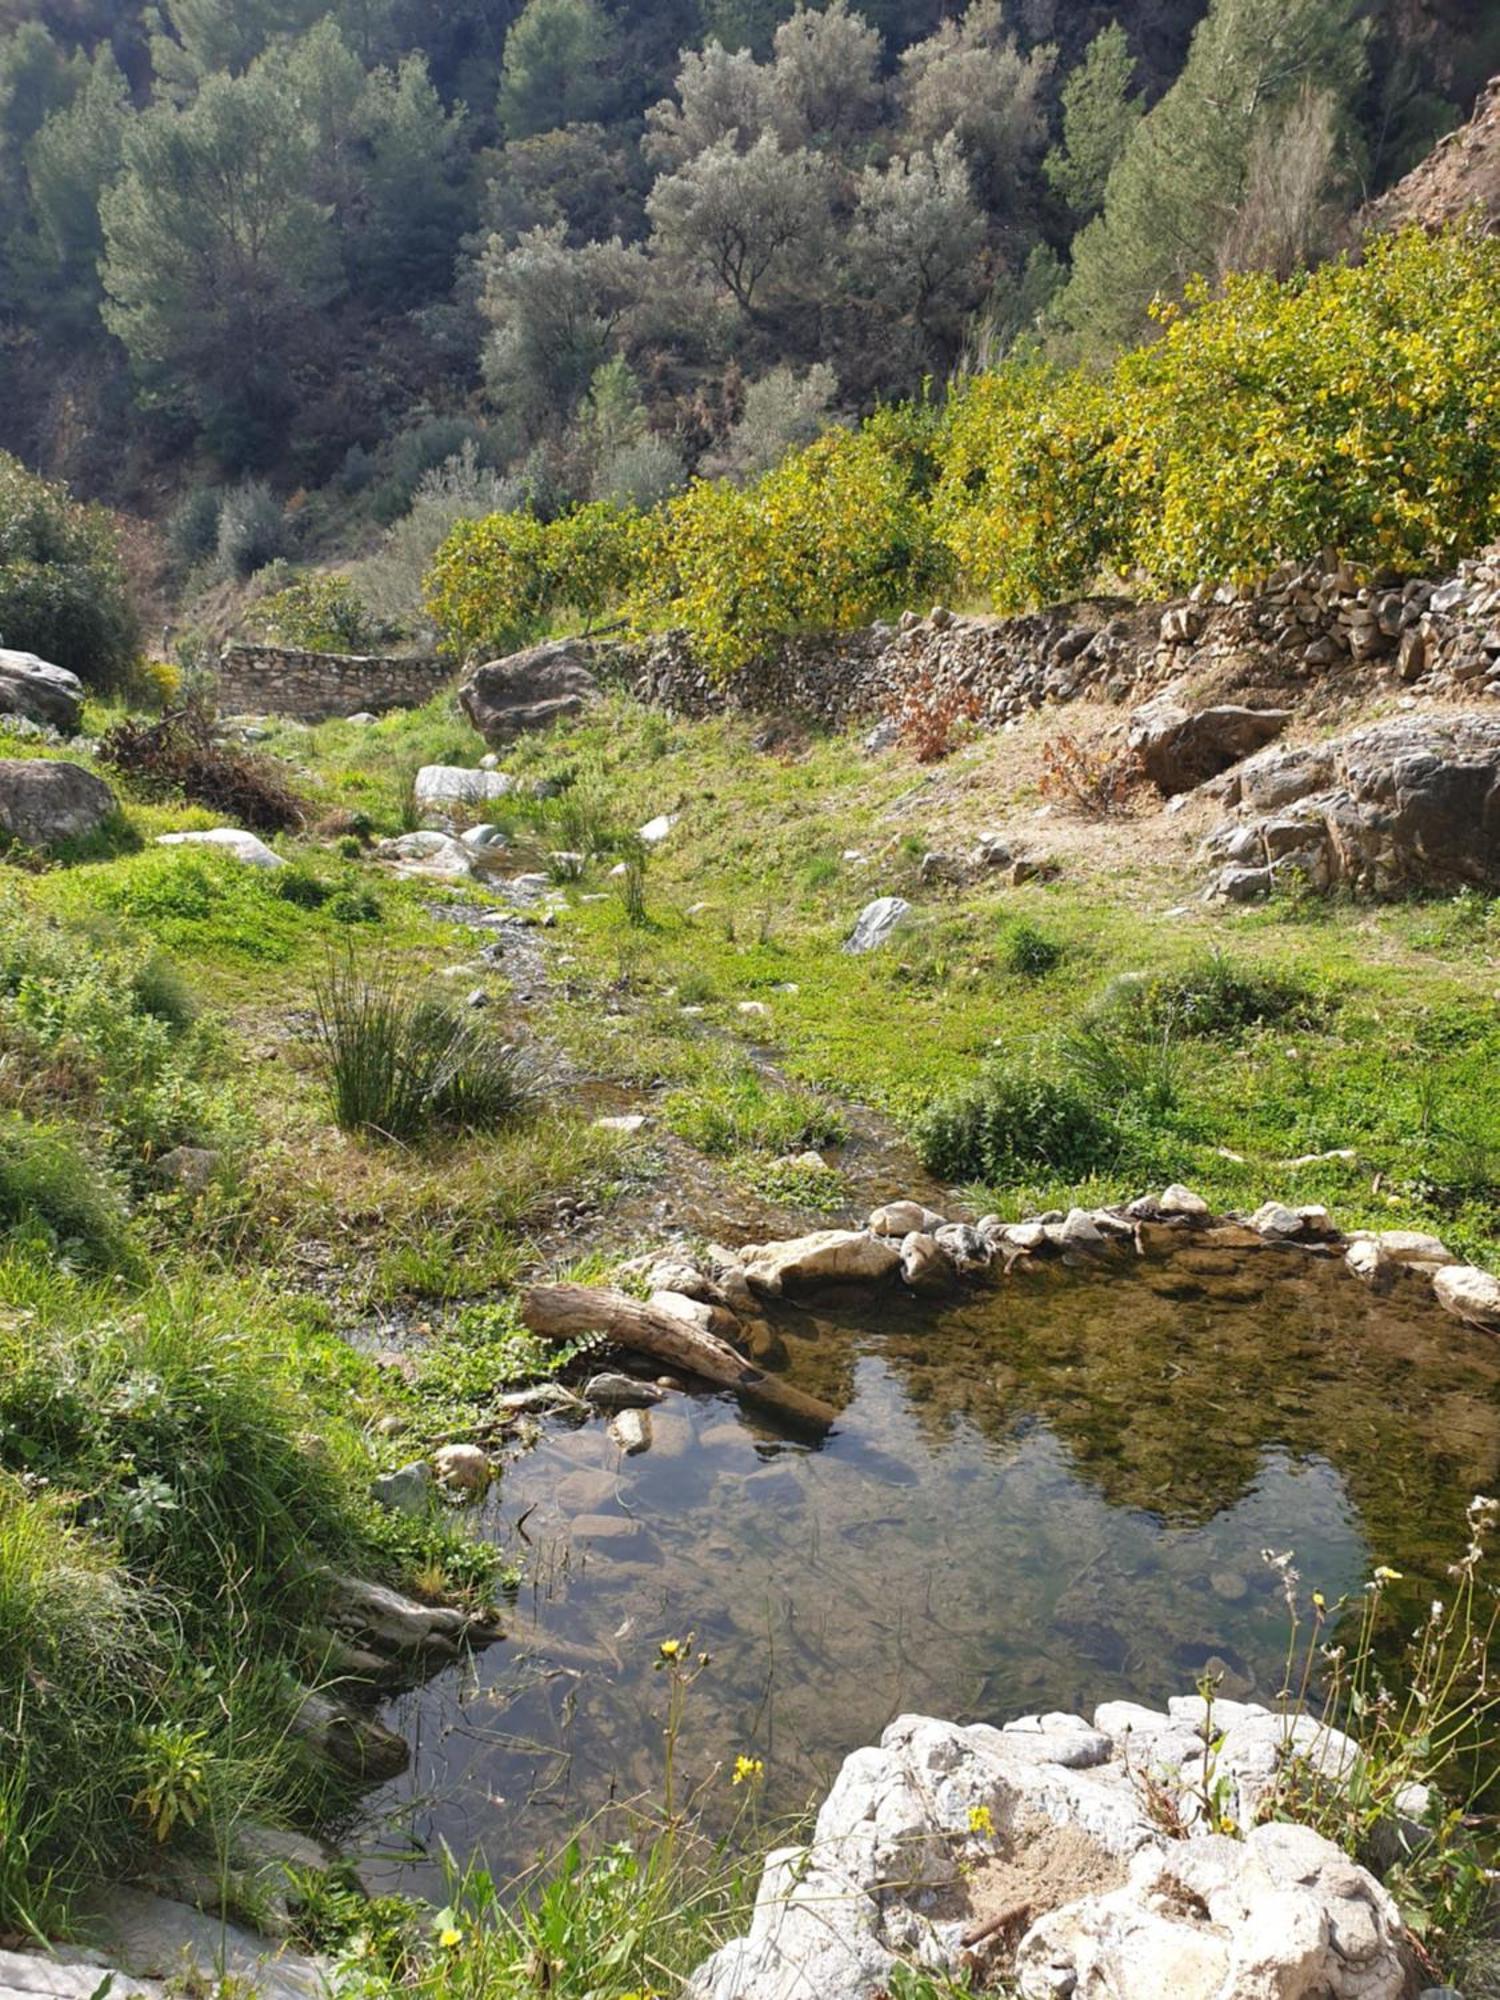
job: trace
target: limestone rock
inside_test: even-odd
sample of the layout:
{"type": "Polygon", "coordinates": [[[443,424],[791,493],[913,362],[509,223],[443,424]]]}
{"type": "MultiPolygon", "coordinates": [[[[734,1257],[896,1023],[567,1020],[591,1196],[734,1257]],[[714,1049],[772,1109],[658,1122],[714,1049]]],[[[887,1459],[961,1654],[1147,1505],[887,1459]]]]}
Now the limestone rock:
{"type": "Polygon", "coordinates": [[[494,1477],[494,1467],[486,1454],[479,1446],[467,1443],[446,1443],[433,1451],[431,1463],[435,1477],[442,1486],[456,1493],[478,1493],[484,1491],[494,1477]]]}
{"type": "Polygon", "coordinates": [[[543,643],[509,657],[475,667],[462,679],[457,696],[463,712],[488,744],[498,748],[524,732],[579,713],[599,692],[593,669],[594,650],[585,640],[567,639],[543,643]]]}
{"type": "Polygon", "coordinates": [[[32,848],[44,849],[87,836],[98,829],[117,808],[115,795],[107,784],[78,765],[55,759],[0,759],[0,832],[32,848]]]}
{"type": "MultiPolygon", "coordinates": [[[[170,1982],[174,1992],[187,1965],[206,1986],[222,1980],[241,1991],[272,2000],[318,2000],[327,1991],[328,1969],[322,1962],[276,1944],[218,1916],[210,1916],[186,1904],[123,1884],[96,1891],[81,1901],[75,1913],[77,1922],[94,1943],[87,1955],[65,1949],[58,1955],[65,1960],[87,1960],[92,1969],[91,1993],[103,1984],[99,1964],[117,1968],[133,1980],[170,1982]]],[[[107,1988],[112,2000],[123,1989],[113,1983],[107,1988]]],[[[57,1991],[46,1986],[22,1990],[57,1991]]]]}
{"type": "Polygon", "coordinates": [[[915,1201],[899,1200],[876,1209],[869,1218],[867,1226],[871,1233],[884,1237],[903,1237],[914,1231],[933,1233],[945,1226],[945,1218],[915,1201]]]}
{"type": "Polygon", "coordinates": [[[1433,1277],[1434,1293],[1439,1303],[1447,1310],[1470,1324],[1487,1331],[1500,1332],[1500,1279],[1475,1267],[1449,1264],[1438,1270],[1433,1277]]]}
{"type": "Polygon", "coordinates": [[[375,850],[377,857],[395,863],[397,874],[445,879],[468,879],[474,874],[474,856],[461,841],[439,831],[418,830],[380,841],[375,850]]]}
{"type": "Polygon", "coordinates": [[[649,1408],[664,1401],[664,1392],[653,1384],[618,1372],[606,1371],[593,1376],[584,1386],[582,1394],[585,1401],[596,1409],[616,1411],[628,1408],[649,1408]]]}
{"type": "Polygon", "coordinates": [[[900,1251],[890,1240],[868,1232],[831,1229],[761,1246],[748,1246],[743,1254],[745,1275],[753,1288],[774,1297],[786,1290],[829,1282],[879,1282],[893,1275],[901,1265],[900,1251]]]}
{"type": "Polygon", "coordinates": [[[371,1483],[372,1497],[379,1503],[393,1510],[410,1515],[422,1515],[433,1502],[433,1478],[431,1466],[424,1460],[415,1460],[390,1473],[377,1476],[371,1483]]]}
{"type": "MultiPolygon", "coordinates": [[[[1298,872],[1318,891],[1342,887],[1364,896],[1391,897],[1420,889],[1500,885],[1500,719],[1473,712],[1415,714],[1384,721],[1308,749],[1264,752],[1248,761],[1231,781],[1231,799],[1250,817],[1222,824],[1204,846],[1208,857],[1257,862],[1274,880],[1298,872]]],[[[1230,894],[1227,869],[1219,878],[1220,893],[1230,894]]]]}
{"type": "Polygon", "coordinates": [[[153,1171],[157,1179],[188,1194],[200,1193],[210,1186],[219,1168],[221,1154],[214,1148],[183,1145],[167,1150],[154,1162],[153,1171]]]}
{"type": "Polygon", "coordinates": [[[640,1408],[627,1408],[619,1411],[609,1422],[608,1431],[611,1438],[626,1456],[636,1455],[649,1449],[651,1442],[651,1426],[649,1416],[640,1408]]]}
{"type": "Polygon", "coordinates": [[[255,834],[244,829],[223,827],[205,830],[191,830],[157,836],[157,844],[168,846],[207,846],[228,854],[245,865],[261,869],[274,870],[285,866],[286,862],[255,834]]]}
{"type": "Polygon", "coordinates": [[[904,1283],[912,1290],[926,1293],[937,1293],[952,1290],[957,1278],[957,1266],[951,1255],[932,1235],[914,1231],[902,1239],[900,1246],[901,1272],[904,1283]]]}
{"type": "Polygon", "coordinates": [[[515,780],[509,773],[447,765],[427,765],[419,769],[413,782],[413,795],[416,806],[423,812],[444,811],[455,805],[470,806],[483,805],[508,795],[515,789],[515,780]]]}
{"type": "Polygon", "coordinates": [[[850,954],[864,953],[882,946],[909,915],[911,905],[900,896],[888,895],[874,899],[863,908],[843,949],[850,954]]]}
{"type": "Polygon", "coordinates": [[[1171,797],[1190,790],[1265,747],[1283,732],[1291,718],[1290,709],[1257,710],[1230,705],[1194,711],[1162,698],[1137,708],[1130,721],[1127,740],[1148,778],[1164,796],[1171,797]]]}
{"type": "Polygon", "coordinates": [[[25,651],[0,647],[0,715],[17,716],[65,735],[77,732],[86,691],[79,676],[25,651]]]}
{"type": "Polygon", "coordinates": [[[1016,1951],[1016,1983],[1025,2000],[1050,2000],[1063,1993],[1077,2000],[1138,2000],[1171,1994],[1173,2000],[1398,2000],[1408,1989],[1399,1912],[1376,1880],[1308,1827],[1270,1823],[1253,1829],[1242,1843],[1216,1834],[1137,1856],[1123,1888],[1062,1906],[1032,1926],[1016,1951]]]}

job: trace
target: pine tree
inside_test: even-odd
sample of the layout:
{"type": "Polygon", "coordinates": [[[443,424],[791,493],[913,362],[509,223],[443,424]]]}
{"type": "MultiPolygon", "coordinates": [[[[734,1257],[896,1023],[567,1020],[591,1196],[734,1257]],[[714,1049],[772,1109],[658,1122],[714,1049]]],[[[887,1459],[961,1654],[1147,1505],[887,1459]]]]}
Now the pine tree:
{"type": "Polygon", "coordinates": [[[1243,199],[1258,141],[1282,127],[1310,83],[1329,93],[1343,113],[1364,70],[1364,39],[1358,0],[1215,0],[1193,38],[1187,62],[1176,83],[1134,130],[1106,185],[1103,211],[1074,239],[1072,276],[1057,304],[1057,318],[1091,344],[1119,344],[1141,336],[1153,297],[1175,297],[1194,273],[1213,273],[1243,199]]]}
{"type": "Polygon", "coordinates": [[[1110,173],[1128,143],[1143,110],[1142,100],[1129,94],[1135,66],[1123,27],[1113,21],[1093,39],[1081,62],[1062,85],[1063,143],[1048,154],[1042,168],[1051,184],[1077,214],[1088,217],[1101,206],[1110,173]]]}

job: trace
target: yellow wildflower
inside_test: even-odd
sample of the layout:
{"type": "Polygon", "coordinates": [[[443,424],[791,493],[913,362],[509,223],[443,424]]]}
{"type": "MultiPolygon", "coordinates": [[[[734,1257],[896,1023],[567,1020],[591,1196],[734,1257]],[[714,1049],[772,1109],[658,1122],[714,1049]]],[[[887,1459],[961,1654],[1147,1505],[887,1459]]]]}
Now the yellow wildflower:
{"type": "Polygon", "coordinates": [[[678,1659],[682,1651],[682,1641],[673,1638],[664,1640],[659,1644],[659,1652],[662,1659],[670,1662],[678,1659]]]}
{"type": "Polygon", "coordinates": [[[1376,1567],[1373,1573],[1374,1580],[1379,1583],[1392,1582],[1402,1580],[1402,1573],[1392,1567],[1381,1565],[1376,1567]]]}
{"type": "Polygon", "coordinates": [[[980,1804],[970,1807],[968,1814],[968,1827],[972,1834],[990,1837],[994,1835],[995,1829],[991,1809],[986,1805],[980,1804]]]}
{"type": "Polygon", "coordinates": [[[442,1949],[449,1950],[457,1947],[462,1941],[462,1933],[457,1927],[449,1925],[440,1932],[438,1940],[439,1945],[442,1949]]]}
{"type": "Polygon", "coordinates": [[[764,1761],[741,1754],[736,1757],[731,1780],[734,1785],[758,1781],[764,1774],[764,1761]]]}

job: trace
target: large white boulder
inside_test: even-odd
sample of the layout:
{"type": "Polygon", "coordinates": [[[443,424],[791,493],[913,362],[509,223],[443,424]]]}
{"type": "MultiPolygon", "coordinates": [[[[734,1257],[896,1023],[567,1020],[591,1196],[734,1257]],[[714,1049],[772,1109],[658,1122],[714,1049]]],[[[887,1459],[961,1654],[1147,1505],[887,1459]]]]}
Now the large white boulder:
{"type": "Polygon", "coordinates": [[[740,1256],[750,1284],[763,1293],[778,1296],[786,1289],[829,1282],[878,1282],[891,1276],[901,1266],[901,1251],[894,1241],[868,1232],[831,1229],[760,1246],[747,1246],[740,1256]]]}
{"type": "Polygon", "coordinates": [[[1167,2000],[1348,2000],[1399,2000],[1408,1990],[1399,1911],[1376,1879],[1309,1827],[1272,1823],[1254,1827],[1242,1842],[1218,1834],[1147,1850],[1136,1856],[1123,1887],[1063,1905],[1035,1922],[1017,1947],[1016,1978],[1025,2000],[1167,2000]]]}
{"type": "Polygon", "coordinates": [[[1079,1896],[1060,1884],[1058,1905],[1038,1914],[1016,1947],[1018,1990],[1036,2000],[1399,2000],[1408,1990],[1400,1915],[1379,1882],[1311,1829],[1289,1824],[1254,1825],[1255,1781],[1291,1743],[1332,1775],[1348,1768],[1347,1739],[1308,1722],[1301,1730],[1254,1704],[1214,1703],[1212,1716],[1191,1696],[1162,1712],[1125,1702],[1105,1703],[1091,1722],[1066,1713],[1024,1717],[1001,1728],[901,1716],[872,1747],[846,1758],[805,1848],[781,1850],[767,1862],[748,1935],[721,1949],[693,1977],[684,2000],[878,2000],[900,1963],[956,1972],[969,1922],[960,1885],[990,1855],[1012,1856],[1059,1830],[1097,1857],[1092,1892],[1079,1896]],[[1148,1771],[1184,1804],[1201,1779],[1206,1730],[1222,1731],[1218,1766],[1249,1804],[1243,1841],[1201,1828],[1191,1838],[1169,1839],[1139,1774],[1148,1771]]]}
{"type": "Polygon", "coordinates": [[[11,715],[71,735],[79,726],[85,693],[83,682],[72,672],[48,662],[29,652],[0,647],[0,715],[11,715]]]}
{"type": "Polygon", "coordinates": [[[414,802],[419,809],[445,811],[455,805],[481,805],[507,796],[515,789],[515,779],[509,774],[496,771],[444,765],[430,765],[419,768],[413,783],[414,802]]]}

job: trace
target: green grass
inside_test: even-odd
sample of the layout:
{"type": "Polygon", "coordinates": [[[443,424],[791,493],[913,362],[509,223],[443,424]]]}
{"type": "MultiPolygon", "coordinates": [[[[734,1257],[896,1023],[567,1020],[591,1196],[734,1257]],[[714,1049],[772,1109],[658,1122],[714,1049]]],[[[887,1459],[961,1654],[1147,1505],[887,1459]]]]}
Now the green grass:
{"type": "Polygon", "coordinates": [[[682,815],[651,861],[649,927],[631,927],[615,898],[573,904],[563,940],[577,996],[551,1017],[579,1058],[608,1076],[676,1093],[668,1118],[696,1144],[736,1146],[734,1085],[725,1078],[724,1032],[768,1043],[792,1084],[869,1103],[914,1131],[935,1104],[975,1086],[993,1063],[1079,1091],[1123,1142],[1057,1165],[1013,1147],[975,1197],[1004,1211],[1139,1192],[1144,1181],[1183,1178],[1220,1206],[1255,1206],[1269,1194],[1330,1202],[1344,1222],[1437,1228],[1458,1254],[1494,1263],[1500,1219],[1500,1102],[1484,1082],[1500,1055],[1495,1000],[1500,933],[1494,900],[1474,894],[1382,908],[1297,899],[1254,911],[1202,907],[1191,862],[1107,858],[1016,889],[923,890],[916,871],[927,847],[960,846],[975,824],[1023,826],[1037,803],[1028,779],[997,795],[981,739],[932,774],[897,752],[871,763],[851,735],[811,736],[805,756],[789,763],[751,751],[747,721],[674,722],[664,742],[641,709],[620,699],[578,722],[519,744],[507,764],[525,777],[568,774],[615,824],[632,825],[663,809],[682,815]],[[862,903],[885,891],[911,897],[915,913],[882,951],[852,958],[839,949],[862,903]],[[1357,1159],[1289,1169],[1286,1160],[1352,1147],[1357,1159]],[[742,999],[764,1001],[772,1014],[751,1026],[735,1012],[742,999]]]}
{"type": "Polygon", "coordinates": [[[389,1403],[376,1374],[309,1312],[242,1286],[158,1283],[132,1293],[67,1277],[52,1259],[14,1251],[0,1266],[0,1733],[11,1746],[0,1804],[0,1928],[43,1928],[60,1920],[72,1890],[155,1848],[163,1832],[217,1849],[245,1819],[298,1820],[343,1806],[346,1795],[290,1752],[286,1735],[298,1688],[323,1672],[317,1627],[325,1566],[405,1580],[419,1569],[439,1578],[450,1556],[460,1587],[484,1573],[443,1526],[392,1522],[374,1509],[366,1488],[379,1462],[366,1427],[389,1403]]]}

